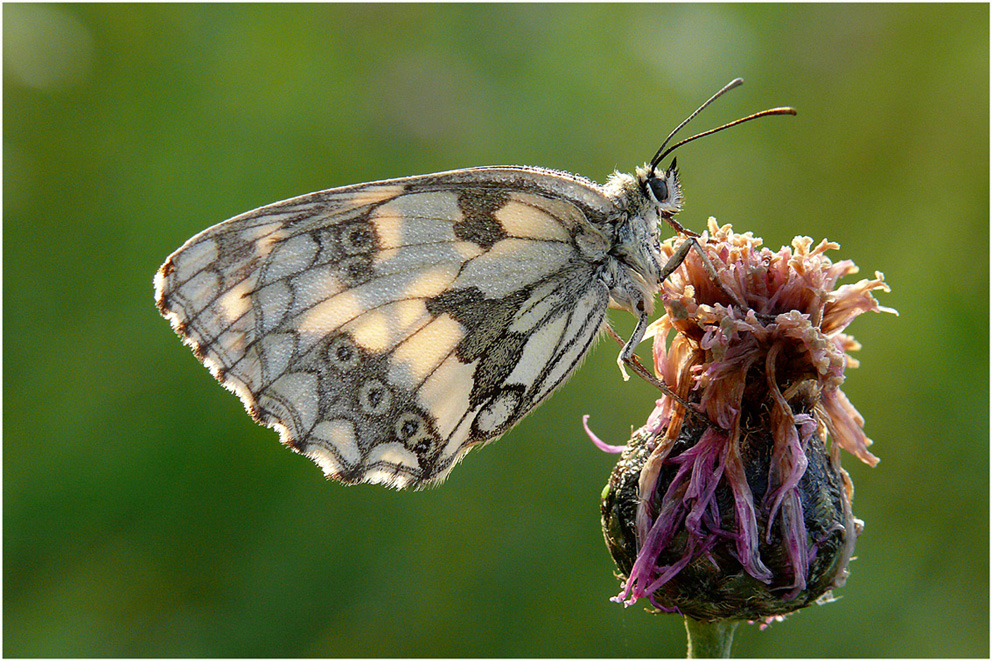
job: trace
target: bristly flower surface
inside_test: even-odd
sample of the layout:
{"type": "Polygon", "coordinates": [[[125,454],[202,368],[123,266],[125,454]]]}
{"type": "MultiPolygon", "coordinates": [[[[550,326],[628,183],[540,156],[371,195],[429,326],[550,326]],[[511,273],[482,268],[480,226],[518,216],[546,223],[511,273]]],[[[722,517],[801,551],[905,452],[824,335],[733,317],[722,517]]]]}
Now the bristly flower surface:
{"type": "MultiPolygon", "coordinates": [[[[802,236],[774,253],[750,233],[738,234],[712,220],[700,241],[716,274],[709,270],[699,254],[691,251],[682,266],[664,282],[660,296],[667,313],[653,325],[655,371],[681,399],[689,401],[702,416],[688,415],[674,399],[663,396],[644,427],[635,432],[610,480],[602,502],[603,523],[608,545],[625,580],[618,600],[630,605],[645,596],[657,607],[703,620],[734,619],[755,620],[788,613],[825,597],[846,580],[848,562],[863,524],[852,514],[853,485],[840,464],[841,447],[873,467],[879,461],[868,449],[872,441],[863,433],[863,419],[841,390],[845,368],[858,366],[848,353],[861,347],[845,330],[855,317],[866,311],[895,311],[880,306],[871,292],[889,290],[881,275],[838,287],[838,280],[859,270],[850,260],[834,262],[825,254],[839,245],[802,236]]],[[[663,244],[663,255],[674,254],[675,239],[663,244]]]]}

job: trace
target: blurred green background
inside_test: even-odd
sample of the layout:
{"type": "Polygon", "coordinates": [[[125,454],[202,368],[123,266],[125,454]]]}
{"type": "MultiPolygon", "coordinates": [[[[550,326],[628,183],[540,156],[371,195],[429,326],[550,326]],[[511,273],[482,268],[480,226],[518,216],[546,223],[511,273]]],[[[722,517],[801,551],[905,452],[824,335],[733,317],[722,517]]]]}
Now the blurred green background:
{"type": "MultiPolygon", "coordinates": [[[[687,146],[678,154],[688,203],[680,221],[698,231],[710,214],[779,246],[800,234],[836,240],[867,276],[882,270],[894,291],[879,298],[902,316],[866,315],[850,328],[865,346],[843,389],[862,413],[881,464],[873,470],[844,457],[857,487],[854,510],[867,524],[839,602],[811,608],[765,630],[739,629],[734,653],[743,656],[987,656],[989,652],[989,7],[985,5],[374,6],[14,5],[3,5],[3,396],[3,653],[8,656],[681,656],[686,648],[681,620],[609,602],[619,587],[599,529],[598,498],[615,458],[596,451],[579,427],[582,413],[604,439],[620,443],[650,412],[655,392],[637,379],[623,384],[615,367],[616,347],[602,341],[572,382],[497,444],[471,454],[442,488],[412,494],[327,483],[311,462],[280,447],[275,432],[252,424],[238,399],[217,385],[157,314],[152,299],[152,274],[167,255],[195,232],[240,212],[314,189],[483,164],[531,164],[563,169],[603,181],[614,168],[626,171],[650,158],[668,131],[716,89],[738,74],[748,81],[693,122],[697,131],[768,106],[794,104],[800,116],[763,120],[687,146]]],[[[630,315],[616,314],[618,329],[630,332],[630,315]]]]}

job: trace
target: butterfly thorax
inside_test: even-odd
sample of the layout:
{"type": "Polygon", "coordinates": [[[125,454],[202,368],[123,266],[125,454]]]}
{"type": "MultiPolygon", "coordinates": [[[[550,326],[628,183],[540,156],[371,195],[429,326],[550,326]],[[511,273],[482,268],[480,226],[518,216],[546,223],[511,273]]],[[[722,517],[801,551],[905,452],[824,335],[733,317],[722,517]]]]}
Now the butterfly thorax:
{"type": "Polygon", "coordinates": [[[678,210],[681,200],[677,179],[673,179],[673,204],[660,202],[651,195],[645,185],[648,175],[647,165],[633,175],[616,172],[611,176],[604,187],[616,210],[613,228],[613,241],[606,267],[605,279],[610,288],[611,301],[617,307],[638,315],[642,312],[653,313],[655,295],[658,289],[661,268],[660,245],[660,224],[666,214],[672,214],[678,210]]]}

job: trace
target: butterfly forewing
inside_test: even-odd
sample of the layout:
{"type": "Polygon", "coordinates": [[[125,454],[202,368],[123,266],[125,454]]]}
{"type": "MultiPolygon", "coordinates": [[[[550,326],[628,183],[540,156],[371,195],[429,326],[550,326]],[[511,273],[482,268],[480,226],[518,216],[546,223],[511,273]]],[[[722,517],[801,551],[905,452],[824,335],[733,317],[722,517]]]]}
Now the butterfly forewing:
{"type": "Polygon", "coordinates": [[[441,480],[469,448],[502,435],[566,379],[587,352],[603,323],[610,296],[600,272],[612,242],[605,229],[612,202],[598,185],[570,174],[532,168],[504,167],[471,169],[329,190],[270,205],[226,221],[195,236],[166,261],[156,278],[157,300],[164,315],[221,383],[238,394],[255,420],[279,430],[283,442],[317,462],[328,476],[347,482],[378,482],[401,488],[441,480]]]}

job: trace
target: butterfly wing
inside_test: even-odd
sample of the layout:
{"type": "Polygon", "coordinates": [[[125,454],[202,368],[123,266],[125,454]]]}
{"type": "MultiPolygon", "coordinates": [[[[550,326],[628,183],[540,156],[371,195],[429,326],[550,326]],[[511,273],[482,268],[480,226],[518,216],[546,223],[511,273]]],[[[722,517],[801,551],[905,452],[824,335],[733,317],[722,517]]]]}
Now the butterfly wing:
{"type": "Polygon", "coordinates": [[[565,380],[587,352],[604,321],[610,293],[597,272],[610,250],[609,237],[601,231],[612,206],[598,185],[570,174],[532,168],[503,167],[470,169],[328,190],[261,207],[203,231],[168,258],[156,277],[156,297],[161,312],[214,376],[242,399],[252,418],[279,431],[283,443],[314,460],[328,476],[347,483],[376,482],[399,488],[441,480],[471,447],[498,438],[565,380]]]}

